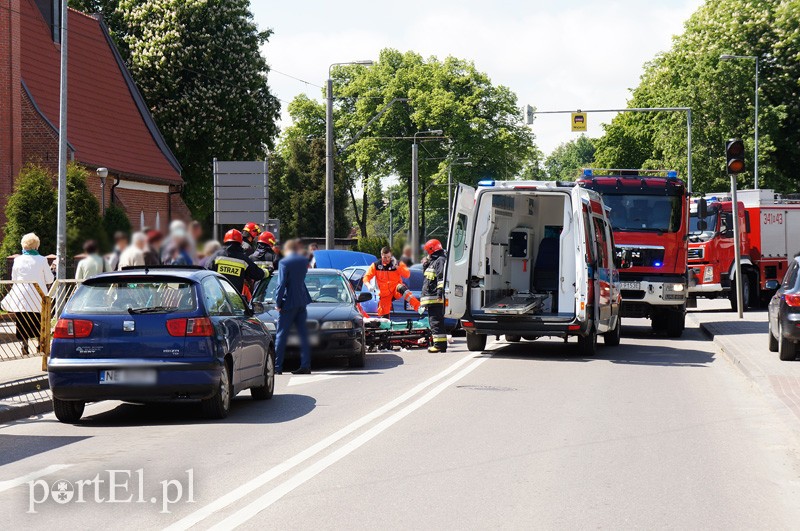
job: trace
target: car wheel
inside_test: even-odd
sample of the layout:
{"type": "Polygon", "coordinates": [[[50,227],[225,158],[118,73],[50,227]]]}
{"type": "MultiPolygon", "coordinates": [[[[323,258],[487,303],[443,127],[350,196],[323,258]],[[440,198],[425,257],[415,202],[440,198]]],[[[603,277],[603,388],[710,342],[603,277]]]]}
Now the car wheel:
{"type": "Polygon", "coordinates": [[[365,368],[366,364],[367,357],[365,337],[362,336],[360,352],[354,356],[349,358],[348,362],[349,368],[365,368]]]}
{"type": "Polygon", "coordinates": [[[516,343],[521,341],[522,337],[519,335],[512,335],[506,334],[504,339],[508,342],[511,342],[516,343]]]}
{"type": "Polygon", "coordinates": [[[785,361],[792,361],[796,359],[797,353],[797,349],[795,343],[785,338],[782,331],[782,327],[779,323],[778,336],[778,351],[780,360],[785,361]]]}
{"type": "Polygon", "coordinates": [[[578,336],[578,349],[581,355],[585,357],[593,357],[596,355],[598,342],[598,335],[595,329],[593,328],[587,336],[578,336]]]}
{"type": "Polygon", "coordinates": [[[768,347],[770,352],[778,352],[779,348],[779,343],[772,331],[771,322],[769,322],[768,329],[768,347]]]}
{"type": "Polygon", "coordinates": [[[265,371],[265,385],[251,388],[251,395],[254,400],[267,400],[273,397],[275,385],[275,377],[274,354],[273,350],[271,348],[268,353],[264,371],[265,371]]]}
{"type": "Polygon", "coordinates": [[[213,396],[207,399],[202,400],[201,404],[204,417],[212,419],[221,419],[226,417],[230,411],[232,388],[228,371],[227,363],[223,363],[217,390],[213,396]]]}
{"type": "Polygon", "coordinates": [[[673,338],[680,338],[685,328],[685,312],[671,312],[675,315],[670,315],[666,322],[666,332],[668,337],[673,338]]]}
{"type": "Polygon", "coordinates": [[[621,317],[618,317],[615,328],[612,330],[603,334],[603,338],[605,346],[619,346],[621,339],[621,317]]]}
{"type": "Polygon", "coordinates": [[[468,350],[472,352],[479,352],[485,350],[487,341],[487,336],[483,334],[471,333],[467,332],[466,335],[466,339],[468,350]]]}
{"type": "Polygon", "coordinates": [[[72,424],[77,423],[83,415],[85,407],[85,402],[81,401],[69,401],[53,398],[52,400],[54,412],[56,417],[60,422],[72,424]]]}

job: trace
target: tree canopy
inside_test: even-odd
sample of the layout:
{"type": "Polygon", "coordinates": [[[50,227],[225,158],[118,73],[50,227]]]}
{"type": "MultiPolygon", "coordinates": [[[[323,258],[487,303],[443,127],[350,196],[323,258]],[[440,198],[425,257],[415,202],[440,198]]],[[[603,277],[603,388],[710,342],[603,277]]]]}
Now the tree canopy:
{"type": "MultiPolygon", "coordinates": [[[[796,188],[797,164],[800,160],[800,80],[800,33],[797,22],[800,17],[800,2],[796,0],[721,0],[705,3],[686,22],[684,32],[673,39],[672,48],[645,65],[640,84],[633,91],[629,107],[691,107],[693,114],[692,142],[694,187],[698,192],[725,189],[727,181],[724,168],[724,141],[729,138],[740,137],[746,142],[748,167],[753,168],[754,128],[754,61],[747,59],[724,61],[719,56],[726,54],[759,57],[761,87],[759,117],[759,173],[761,185],[787,191],[796,188]]],[[[685,113],[625,113],[618,115],[606,129],[604,136],[597,141],[596,166],[677,169],[686,175],[686,136],[685,113]]],[[[740,184],[752,187],[753,173],[740,175],[740,184]]]]}
{"type": "Polygon", "coordinates": [[[576,139],[560,144],[545,160],[544,165],[548,178],[554,180],[562,180],[566,181],[575,179],[580,168],[590,166],[594,160],[595,148],[594,141],[583,134],[576,139]]]}

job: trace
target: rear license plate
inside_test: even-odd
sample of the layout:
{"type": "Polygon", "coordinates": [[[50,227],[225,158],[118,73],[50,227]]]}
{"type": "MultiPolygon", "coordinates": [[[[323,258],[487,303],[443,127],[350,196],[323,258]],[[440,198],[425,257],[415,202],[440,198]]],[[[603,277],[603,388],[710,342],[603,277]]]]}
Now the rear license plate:
{"type": "Polygon", "coordinates": [[[125,369],[121,370],[101,370],[99,376],[99,384],[115,384],[138,385],[154,385],[157,380],[157,372],[153,369],[125,369]]]}
{"type": "Polygon", "coordinates": [[[640,282],[636,281],[622,281],[624,282],[620,282],[620,289],[627,290],[640,290],[641,288],[640,282]]]}

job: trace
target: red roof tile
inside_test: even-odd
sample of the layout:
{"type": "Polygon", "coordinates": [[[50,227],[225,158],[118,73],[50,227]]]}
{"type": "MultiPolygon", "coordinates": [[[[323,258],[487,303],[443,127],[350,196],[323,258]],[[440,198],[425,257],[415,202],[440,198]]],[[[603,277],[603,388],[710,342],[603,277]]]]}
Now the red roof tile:
{"type": "MultiPolygon", "coordinates": [[[[75,159],[88,165],[108,167],[112,172],[127,174],[149,180],[182,183],[179,164],[163,140],[135,86],[100,21],[70,8],[68,24],[68,140],[75,149],[75,159]]],[[[53,124],[58,127],[59,111],[60,46],[53,43],[48,26],[32,0],[21,0],[21,27],[22,33],[21,66],[22,78],[41,112],[53,124]]]]}

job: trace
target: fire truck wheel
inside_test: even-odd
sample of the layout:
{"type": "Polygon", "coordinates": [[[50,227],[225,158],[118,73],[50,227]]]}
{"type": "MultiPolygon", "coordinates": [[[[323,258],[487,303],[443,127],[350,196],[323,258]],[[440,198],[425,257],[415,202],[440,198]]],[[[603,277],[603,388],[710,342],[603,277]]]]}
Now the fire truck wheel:
{"type": "Polygon", "coordinates": [[[668,337],[673,338],[680,338],[685,328],[685,313],[681,312],[675,312],[674,315],[670,315],[667,319],[666,326],[666,332],[668,337]]]}
{"type": "Polygon", "coordinates": [[[781,326],[779,323],[778,338],[779,347],[778,349],[780,361],[792,361],[796,359],[797,355],[797,347],[795,343],[787,339],[783,335],[781,326]]]}
{"type": "Polygon", "coordinates": [[[508,342],[512,342],[516,343],[521,341],[522,337],[519,335],[512,335],[506,334],[504,339],[508,342]]]}
{"type": "MultiPolygon", "coordinates": [[[[749,275],[743,273],[742,294],[744,312],[750,307],[751,303],[752,283],[749,275]]],[[[729,299],[730,299],[732,310],[738,310],[737,299],[737,288],[735,284],[731,290],[729,299]]]]}
{"type": "Polygon", "coordinates": [[[772,330],[771,322],[768,327],[768,347],[770,352],[778,352],[779,348],[778,341],[774,335],[772,330]]]}
{"type": "Polygon", "coordinates": [[[667,315],[663,312],[655,310],[651,317],[651,326],[654,331],[662,331],[666,330],[667,324],[667,315]]]}

